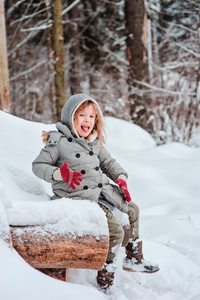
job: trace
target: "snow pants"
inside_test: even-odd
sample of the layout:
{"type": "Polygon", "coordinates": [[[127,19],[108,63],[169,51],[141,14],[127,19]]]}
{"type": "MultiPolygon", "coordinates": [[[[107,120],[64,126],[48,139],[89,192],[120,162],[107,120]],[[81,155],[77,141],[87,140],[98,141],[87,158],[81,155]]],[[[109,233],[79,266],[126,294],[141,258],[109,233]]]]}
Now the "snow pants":
{"type": "MultiPolygon", "coordinates": [[[[102,208],[106,215],[108,224],[109,234],[109,248],[107,258],[107,262],[109,263],[113,262],[114,257],[115,258],[118,247],[121,245],[124,237],[124,231],[120,223],[119,222],[112,213],[107,207],[100,203],[99,202],[99,206],[102,208]]],[[[131,201],[128,205],[128,215],[130,227],[130,232],[129,241],[132,242],[139,238],[139,210],[138,206],[131,201]]]]}

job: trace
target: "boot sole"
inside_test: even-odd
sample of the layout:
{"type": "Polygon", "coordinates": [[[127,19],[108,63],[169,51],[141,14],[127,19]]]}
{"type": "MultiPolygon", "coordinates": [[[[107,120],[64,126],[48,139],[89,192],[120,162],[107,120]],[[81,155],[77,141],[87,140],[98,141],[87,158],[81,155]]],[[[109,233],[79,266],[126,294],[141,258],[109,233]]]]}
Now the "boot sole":
{"type": "Polygon", "coordinates": [[[149,274],[154,273],[155,273],[159,271],[160,269],[159,268],[151,271],[146,270],[148,271],[139,271],[138,269],[138,271],[123,267],[123,270],[130,272],[134,272],[145,273],[151,273],[149,274]]]}

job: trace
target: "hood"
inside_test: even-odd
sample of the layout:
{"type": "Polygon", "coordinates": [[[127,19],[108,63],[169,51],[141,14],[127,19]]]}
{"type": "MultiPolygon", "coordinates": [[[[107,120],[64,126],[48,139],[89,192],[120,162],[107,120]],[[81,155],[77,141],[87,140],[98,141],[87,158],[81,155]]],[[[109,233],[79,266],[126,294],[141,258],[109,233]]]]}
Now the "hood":
{"type": "Polygon", "coordinates": [[[73,118],[75,113],[78,108],[83,102],[87,100],[91,100],[95,104],[98,109],[101,116],[103,116],[102,112],[97,102],[91,97],[83,93],[82,93],[71,96],[68,100],[67,100],[62,110],[61,115],[61,121],[71,130],[73,129],[74,131],[73,122],[73,118]]]}

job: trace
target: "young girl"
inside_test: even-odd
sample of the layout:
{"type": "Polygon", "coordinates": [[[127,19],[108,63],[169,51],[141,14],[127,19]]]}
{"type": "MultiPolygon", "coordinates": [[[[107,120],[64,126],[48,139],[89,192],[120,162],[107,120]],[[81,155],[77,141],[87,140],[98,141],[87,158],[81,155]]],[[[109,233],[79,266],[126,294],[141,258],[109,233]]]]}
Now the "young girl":
{"type": "Polygon", "coordinates": [[[58,131],[50,131],[46,137],[46,146],[41,151],[39,155],[33,162],[33,171],[36,176],[51,183],[54,195],[51,199],[56,199],[64,197],[75,199],[85,199],[96,202],[105,212],[107,219],[109,231],[109,249],[106,262],[102,270],[98,271],[97,281],[101,288],[107,288],[113,284],[114,276],[113,262],[116,255],[117,250],[122,243],[126,248],[126,257],[124,261],[124,269],[130,271],[154,272],[158,270],[158,266],[152,266],[148,262],[144,261],[142,251],[142,243],[139,239],[139,209],[132,201],[126,184],[127,174],[125,170],[113,159],[104,146],[104,129],[103,116],[100,108],[97,102],[92,98],[84,94],[78,94],[70,97],[65,104],[62,110],[61,118],[62,122],[58,122],[56,125],[58,131]],[[130,225],[130,235],[126,245],[124,239],[124,230],[112,213],[114,207],[128,214],[130,225]],[[116,183],[111,185],[110,179],[116,183]]]}

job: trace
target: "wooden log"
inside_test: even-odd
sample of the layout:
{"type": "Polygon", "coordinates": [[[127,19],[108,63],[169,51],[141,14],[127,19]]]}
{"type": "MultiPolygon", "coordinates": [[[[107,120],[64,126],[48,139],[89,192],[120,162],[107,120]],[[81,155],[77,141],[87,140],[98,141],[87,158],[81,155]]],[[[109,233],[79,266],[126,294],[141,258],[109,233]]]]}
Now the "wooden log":
{"type": "Polygon", "coordinates": [[[63,268],[57,269],[59,268],[38,268],[37,270],[55,279],[57,279],[63,281],[67,281],[67,269],[63,268]]]}
{"type": "Polygon", "coordinates": [[[74,234],[67,234],[61,235],[49,232],[42,226],[32,226],[16,227],[11,227],[11,235],[13,246],[16,250],[29,264],[35,268],[75,268],[100,270],[103,266],[107,257],[109,238],[107,235],[102,235],[98,237],[88,234],[81,236],[74,234]]]}

